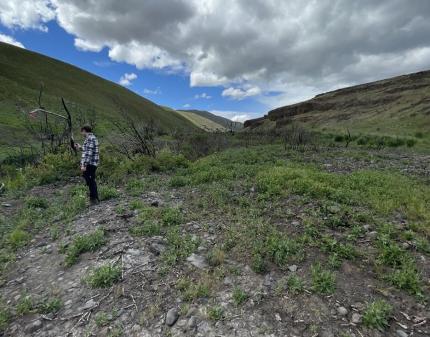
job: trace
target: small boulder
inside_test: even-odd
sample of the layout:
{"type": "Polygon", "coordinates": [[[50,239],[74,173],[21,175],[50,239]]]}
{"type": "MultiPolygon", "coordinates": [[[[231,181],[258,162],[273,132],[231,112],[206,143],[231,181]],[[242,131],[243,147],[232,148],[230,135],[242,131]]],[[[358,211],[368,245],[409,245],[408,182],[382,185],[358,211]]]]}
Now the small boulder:
{"type": "Polygon", "coordinates": [[[194,266],[200,269],[204,269],[208,267],[204,257],[193,253],[186,260],[194,266]]]}
{"type": "Polygon", "coordinates": [[[399,329],[395,331],[397,332],[396,333],[398,337],[408,337],[408,334],[404,331],[399,329]]]}
{"type": "Polygon", "coordinates": [[[179,317],[179,313],[177,309],[176,308],[172,308],[167,312],[165,321],[166,325],[171,326],[172,326],[175,324],[179,317]]]}
{"type": "Polygon", "coordinates": [[[298,270],[298,266],[296,265],[290,265],[288,268],[289,271],[292,272],[296,272],[298,270]]]}
{"type": "Polygon", "coordinates": [[[345,307],[341,306],[337,308],[337,313],[341,316],[346,316],[348,314],[348,310],[345,307]]]}
{"type": "Polygon", "coordinates": [[[362,319],[362,315],[361,315],[357,313],[353,313],[352,316],[351,321],[353,324],[357,324],[361,323],[362,319]]]}
{"type": "Polygon", "coordinates": [[[32,322],[25,326],[25,331],[30,334],[33,333],[41,328],[43,323],[42,322],[41,320],[36,320],[32,322]]]}

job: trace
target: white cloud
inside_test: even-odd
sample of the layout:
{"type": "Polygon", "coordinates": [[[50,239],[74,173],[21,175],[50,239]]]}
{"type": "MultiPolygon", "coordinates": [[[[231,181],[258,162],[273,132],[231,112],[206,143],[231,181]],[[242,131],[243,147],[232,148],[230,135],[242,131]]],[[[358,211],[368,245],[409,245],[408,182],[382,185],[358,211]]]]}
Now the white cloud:
{"type": "Polygon", "coordinates": [[[193,97],[196,99],[208,99],[208,100],[212,98],[212,96],[211,96],[204,92],[205,93],[197,94],[193,97]]]}
{"type": "Polygon", "coordinates": [[[0,42],[2,42],[10,44],[21,48],[25,48],[23,44],[20,42],[14,39],[13,37],[6,35],[0,33],[0,42]]]}
{"type": "Polygon", "coordinates": [[[184,108],[190,108],[191,106],[191,105],[187,103],[188,104],[184,104],[183,107],[184,108]]]}
{"type": "Polygon", "coordinates": [[[225,87],[224,96],[234,99],[252,97],[269,106],[290,102],[347,84],[353,84],[430,68],[430,60],[428,56],[430,24],[430,0],[362,0],[359,5],[355,1],[309,0],[167,0],[161,1],[115,0],[0,0],[0,22],[8,27],[34,28],[45,30],[47,21],[56,19],[60,26],[76,38],[76,45],[79,49],[96,51],[103,46],[107,48],[112,61],[125,62],[140,68],[161,69],[165,71],[182,72],[190,76],[190,86],[221,86],[225,87]],[[277,96],[260,94],[274,91],[279,92],[277,96]],[[250,90],[258,87],[260,92],[250,90]]]}
{"type": "Polygon", "coordinates": [[[261,94],[261,89],[257,87],[252,87],[241,89],[243,88],[237,88],[229,87],[222,92],[222,96],[224,97],[228,97],[234,100],[242,100],[248,97],[256,96],[260,94],[261,94]]]}
{"type": "Polygon", "coordinates": [[[261,114],[257,113],[245,112],[238,111],[234,111],[214,110],[210,111],[210,112],[216,115],[224,117],[236,122],[243,122],[250,119],[256,118],[261,114]]]}
{"type": "Polygon", "coordinates": [[[55,18],[55,13],[50,0],[0,0],[0,23],[9,28],[38,29],[38,30],[47,31],[48,29],[45,24],[55,18]]]}
{"type": "Polygon", "coordinates": [[[120,84],[124,86],[130,86],[134,80],[136,80],[138,76],[134,73],[124,73],[126,74],[122,75],[119,81],[120,84]]]}
{"type": "Polygon", "coordinates": [[[144,94],[149,95],[160,95],[161,93],[161,92],[160,88],[152,89],[145,88],[143,91],[144,94]]]}
{"type": "Polygon", "coordinates": [[[103,45],[96,44],[85,40],[79,39],[81,38],[77,38],[74,40],[74,44],[77,49],[83,51],[99,52],[103,49],[103,45]]]}

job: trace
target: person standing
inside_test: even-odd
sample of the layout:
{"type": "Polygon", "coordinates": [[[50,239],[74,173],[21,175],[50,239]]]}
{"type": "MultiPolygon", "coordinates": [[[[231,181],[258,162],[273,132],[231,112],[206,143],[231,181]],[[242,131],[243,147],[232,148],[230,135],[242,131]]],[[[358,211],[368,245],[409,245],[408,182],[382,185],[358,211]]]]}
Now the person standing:
{"type": "Polygon", "coordinates": [[[99,203],[98,193],[96,179],[96,171],[99,164],[99,146],[98,141],[95,135],[93,134],[91,126],[86,125],[81,128],[81,133],[85,139],[85,140],[82,146],[80,144],[76,144],[76,147],[82,151],[82,155],[80,163],[81,172],[89,189],[90,203],[91,205],[95,205],[99,203]]]}

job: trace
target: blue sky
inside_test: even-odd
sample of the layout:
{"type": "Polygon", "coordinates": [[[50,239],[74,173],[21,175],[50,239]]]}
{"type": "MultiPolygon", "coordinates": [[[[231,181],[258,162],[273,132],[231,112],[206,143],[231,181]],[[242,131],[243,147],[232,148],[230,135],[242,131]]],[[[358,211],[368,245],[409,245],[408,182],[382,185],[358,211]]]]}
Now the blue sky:
{"type": "Polygon", "coordinates": [[[372,1],[292,0],[84,0],[0,0],[0,41],[12,43],[70,63],[117,83],[121,82],[131,90],[157,103],[178,109],[185,108],[208,110],[236,120],[244,120],[260,116],[274,108],[306,100],[317,94],[340,88],[409,73],[430,69],[430,0],[386,0],[372,1]]]}
{"type": "Polygon", "coordinates": [[[158,104],[167,106],[177,109],[197,109],[210,111],[230,117],[244,115],[248,118],[261,115],[267,111],[267,107],[251,98],[246,98],[240,101],[222,97],[223,87],[191,87],[189,75],[183,72],[176,72],[148,69],[138,69],[133,65],[122,62],[111,61],[106,47],[101,52],[81,51],[74,46],[74,37],[61,28],[54,20],[46,24],[49,31],[13,29],[0,25],[0,34],[8,35],[23,44],[25,48],[71,64],[114,82],[119,83],[121,78],[125,74],[136,74],[137,78],[130,83],[127,88],[148,99],[158,104]]]}

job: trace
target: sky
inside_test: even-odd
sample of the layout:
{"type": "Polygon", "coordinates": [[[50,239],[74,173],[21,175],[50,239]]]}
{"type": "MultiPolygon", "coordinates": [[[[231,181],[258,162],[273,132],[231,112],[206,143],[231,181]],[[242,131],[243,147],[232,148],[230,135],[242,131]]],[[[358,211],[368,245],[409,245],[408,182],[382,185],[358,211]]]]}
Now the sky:
{"type": "Polygon", "coordinates": [[[306,100],[320,93],[352,85],[418,71],[430,69],[430,0],[164,0],[0,0],[0,40],[65,61],[122,85],[156,103],[178,109],[197,109],[206,110],[239,121],[258,117],[277,107],[306,100]]]}

